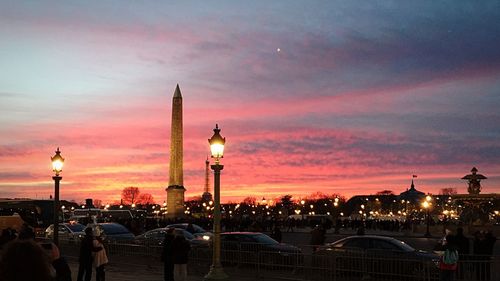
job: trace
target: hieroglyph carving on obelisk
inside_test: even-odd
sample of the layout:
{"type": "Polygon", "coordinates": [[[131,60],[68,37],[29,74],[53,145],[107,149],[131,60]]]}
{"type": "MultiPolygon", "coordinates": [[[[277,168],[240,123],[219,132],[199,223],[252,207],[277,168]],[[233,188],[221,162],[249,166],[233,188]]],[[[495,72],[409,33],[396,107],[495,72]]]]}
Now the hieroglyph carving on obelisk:
{"type": "Polygon", "coordinates": [[[178,83],[174,93],[172,104],[171,134],[169,172],[169,182],[167,190],[167,215],[170,217],[179,217],[184,215],[184,195],[185,189],[183,183],[183,115],[182,96],[178,83]]]}

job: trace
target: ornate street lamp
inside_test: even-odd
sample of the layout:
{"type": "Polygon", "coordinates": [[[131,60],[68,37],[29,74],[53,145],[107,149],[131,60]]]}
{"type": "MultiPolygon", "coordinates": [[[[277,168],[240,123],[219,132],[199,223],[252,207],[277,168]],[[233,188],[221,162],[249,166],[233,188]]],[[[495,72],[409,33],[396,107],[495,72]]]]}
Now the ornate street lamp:
{"type": "Polygon", "coordinates": [[[59,190],[60,180],[63,178],[59,175],[62,171],[64,159],[60,154],[59,146],[55,152],[56,154],[51,158],[53,170],[55,172],[55,176],[52,177],[55,183],[54,201],[54,205],[53,228],[53,240],[54,244],[58,245],[59,239],[59,201],[59,190]]]}
{"type": "Polygon", "coordinates": [[[425,237],[431,237],[429,226],[430,224],[430,215],[429,211],[431,204],[432,197],[428,195],[427,195],[424,202],[422,204],[422,208],[423,206],[426,211],[426,232],[424,236],[425,237]]]}
{"type": "Polygon", "coordinates": [[[214,130],[214,134],[208,141],[210,145],[211,153],[211,157],[215,159],[215,164],[210,166],[214,173],[214,208],[213,212],[214,220],[213,230],[214,234],[213,245],[213,261],[209,273],[205,276],[204,280],[224,280],[228,279],[228,275],[224,271],[220,259],[221,244],[220,237],[221,227],[220,223],[221,219],[220,202],[220,172],[223,168],[223,165],[220,165],[220,158],[223,158],[225,139],[219,134],[220,130],[217,123],[214,130]]]}

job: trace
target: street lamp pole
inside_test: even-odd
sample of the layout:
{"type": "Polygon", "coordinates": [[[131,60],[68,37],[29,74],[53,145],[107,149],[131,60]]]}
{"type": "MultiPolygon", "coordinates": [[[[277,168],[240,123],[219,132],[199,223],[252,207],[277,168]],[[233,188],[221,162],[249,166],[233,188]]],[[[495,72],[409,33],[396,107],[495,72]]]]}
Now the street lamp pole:
{"type": "Polygon", "coordinates": [[[426,222],[426,230],[425,237],[431,237],[430,231],[429,227],[430,229],[430,221],[429,214],[429,210],[427,207],[426,214],[427,219],[426,222]]]}
{"type": "Polygon", "coordinates": [[[428,238],[431,237],[430,230],[430,213],[429,211],[431,204],[432,197],[429,195],[427,195],[422,205],[426,210],[426,232],[424,236],[428,238]]]}
{"type": "Polygon", "coordinates": [[[221,222],[220,199],[220,172],[224,166],[220,164],[220,160],[223,156],[224,145],[225,143],[225,138],[222,138],[219,133],[220,131],[217,124],[212,138],[208,140],[211,147],[212,158],[215,158],[215,164],[210,166],[214,173],[214,209],[213,213],[214,217],[214,224],[213,229],[214,233],[213,242],[213,261],[209,273],[205,276],[204,280],[224,280],[228,279],[228,275],[223,270],[220,258],[221,246],[220,234],[221,230],[221,222]]]}
{"type": "Polygon", "coordinates": [[[59,174],[62,170],[64,159],[60,154],[59,148],[57,148],[56,153],[51,159],[54,173],[56,174],[52,178],[55,184],[54,197],[54,204],[53,227],[53,241],[55,245],[59,245],[59,211],[60,207],[59,193],[60,182],[62,178],[59,174]]]}

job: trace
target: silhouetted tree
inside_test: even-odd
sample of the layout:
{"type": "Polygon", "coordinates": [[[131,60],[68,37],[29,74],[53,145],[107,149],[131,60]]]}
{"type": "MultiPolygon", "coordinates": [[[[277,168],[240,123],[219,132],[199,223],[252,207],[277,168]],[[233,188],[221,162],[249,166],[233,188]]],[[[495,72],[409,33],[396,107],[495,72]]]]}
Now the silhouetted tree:
{"type": "Polygon", "coordinates": [[[452,187],[448,188],[442,188],[439,193],[439,194],[444,195],[453,195],[457,194],[457,189],[455,188],[451,188],[452,187]]]}
{"type": "Polygon", "coordinates": [[[321,199],[325,199],[329,197],[329,196],[319,191],[313,193],[308,196],[305,197],[305,200],[308,201],[315,201],[321,199]]]}
{"type": "Polygon", "coordinates": [[[256,198],[254,197],[247,197],[243,199],[242,203],[248,205],[256,205],[256,198]]]}
{"type": "Polygon", "coordinates": [[[288,216],[289,212],[289,211],[292,207],[293,206],[292,195],[286,194],[288,195],[285,195],[280,198],[280,202],[285,211],[285,215],[288,216]]]}
{"type": "Polygon", "coordinates": [[[93,204],[96,208],[100,208],[102,205],[102,200],[98,199],[93,199],[93,204]]]}
{"type": "Polygon", "coordinates": [[[121,196],[123,204],[130,205],[136,203],[139,197],[140,192],[138,187],[127,187],[122,190],[122,196],[121,196]]]}
{"type": "Polygon", "coordinates": [[[148,193],[144,193],[139,195],[139,199],[137,201],[138,204],[144,205],[148,205],[155,204],[155,203],[154,199],[152,195],[148,193]]]}
{"type": "Polygon", "coordinates": [[[282,196],[280,199],[280,203],[281,203],[283,207],[288,208],[289,208],[293,205],[293,201],[290,199],[292,199],[292,195],[287,195],[289,194],[282,196]]]}

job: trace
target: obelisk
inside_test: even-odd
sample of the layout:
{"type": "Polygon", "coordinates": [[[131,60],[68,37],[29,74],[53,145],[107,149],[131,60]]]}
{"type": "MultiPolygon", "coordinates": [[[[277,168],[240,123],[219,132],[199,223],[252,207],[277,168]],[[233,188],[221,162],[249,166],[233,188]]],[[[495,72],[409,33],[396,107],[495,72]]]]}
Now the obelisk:
{"type": "Polygon", "coordinates": [[[169,182],[167,190],[167,217],[180,217],[184,216],[184,197],[185,189],[183,185],[183,123],[182,116],[183,118],[182,96],[179,86],[177,83],[172,102],[171,136],[169,171],[169,182]]]}

